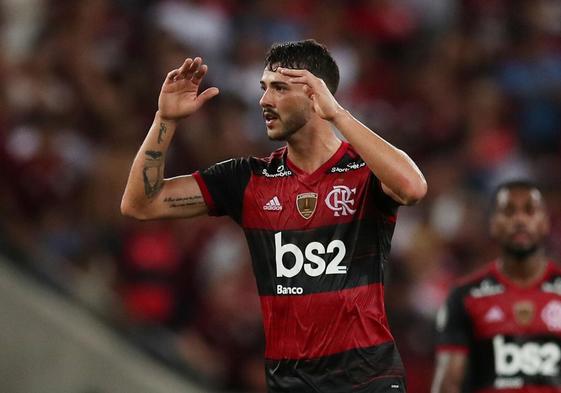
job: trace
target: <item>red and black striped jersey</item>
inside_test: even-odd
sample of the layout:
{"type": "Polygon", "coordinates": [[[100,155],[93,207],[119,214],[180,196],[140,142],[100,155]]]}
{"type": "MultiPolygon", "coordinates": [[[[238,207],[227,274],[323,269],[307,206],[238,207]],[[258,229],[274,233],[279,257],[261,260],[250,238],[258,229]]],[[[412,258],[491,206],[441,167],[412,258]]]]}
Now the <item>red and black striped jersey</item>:
{"type": "Polygon", "coordinates": [[[344,141],[335,154],[312,174],[305,173],[289,161],[286,148],[278,149],[265,159],[244,158],[225,161],[195,175],[211,215],[229,215],[243,228],[248,242],[262,307],[266,342],[266,373],[269,392],[405,392],[404,370],[388,326],[383,300],[383,268],[388,256],[396,219],[398,205],[382,191],[381,184],[350,145],[344,141]]]}
{"type": "Polygon", "coordinates": [[[493,262],[489,266],[464,280],[452,290],[445,305],[439,312],[437,319],[438,343],[437,351],[465,351],[468,357],[468,372],[464,387],[465,391],[482,393],[546,393],[561,392],[561,269],[550,261],[542,277],[531,285],[526,287],[520,287],[508,279],[498,268],[497,262],[493,262]]]}

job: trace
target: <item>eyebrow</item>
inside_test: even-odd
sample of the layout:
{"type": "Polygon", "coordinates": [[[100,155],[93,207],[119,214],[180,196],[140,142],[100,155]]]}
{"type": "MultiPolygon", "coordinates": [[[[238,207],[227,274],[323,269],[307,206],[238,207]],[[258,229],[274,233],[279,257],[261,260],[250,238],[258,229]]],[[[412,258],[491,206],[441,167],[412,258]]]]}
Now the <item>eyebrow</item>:
{"type": "MultiPolygon", "coordinates": [[[[281,81],[273,81],[269,84],[273,87],[288,87],[289,85],[288,83],[281,81]]],[[[265,82],[261,80],[260,82],[260,86],[264,87],[266,84],[265,82]]]]}

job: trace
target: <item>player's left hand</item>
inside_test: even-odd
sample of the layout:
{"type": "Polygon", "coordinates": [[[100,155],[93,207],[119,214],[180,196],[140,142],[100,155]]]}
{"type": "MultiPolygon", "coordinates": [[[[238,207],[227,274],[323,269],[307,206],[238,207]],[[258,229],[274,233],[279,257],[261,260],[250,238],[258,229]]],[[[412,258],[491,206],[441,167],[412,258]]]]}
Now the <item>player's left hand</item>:
{"type": "Polygon", "coordinates": [[[344,110],[339,104],[331,93],[323,80],[317,77],[307,70],[284,68],[280,67],[276,69],[283,75],[290,77],[289,82],[303,85],[304,92],[308,95],[313,102],[313,107],[316,113],[323,119],[329,121],[333,121],[337,115],[343,112],[344,110]]]}

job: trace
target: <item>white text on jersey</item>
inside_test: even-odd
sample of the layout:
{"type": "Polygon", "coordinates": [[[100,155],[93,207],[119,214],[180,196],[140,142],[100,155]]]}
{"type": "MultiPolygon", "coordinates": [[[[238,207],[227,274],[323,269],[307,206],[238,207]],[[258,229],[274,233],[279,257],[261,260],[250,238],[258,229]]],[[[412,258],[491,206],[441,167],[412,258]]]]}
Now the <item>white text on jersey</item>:
{"type": "Polygon", "coordinates": [[[344,243],[340,240],[332,240],[326,247],[319,242],[310,242],[305,248],[304,253],[297,245],[290,243],[282,245],[282,232],[275,233],[275,249],[276,271],[277,277],[294,277],[303,270],[308,275],[312,277],[316,277],[322,274],[347,274],[347,266],[340,265],[346,254],[346,248],[344,243]],[[294,261],[294,265],[289,268],[284,264],[283,257],[287,254],[292,254],[294,261]],[[322,255],[337,252],[330,263],[326,266],[326,262],[322,255]]]}
{"type": "Polygon", "coordinates": [[[561,359],[561,350],[557,344],[552,342],[544,343],[527,342],[521,345],[516,343],[506,343],[503,336],[499,335],[494,337],[493,342],[496,375],[499,377],[510,377],[520,373],[530,376],[540,375],[545,376],[556,376],[559,372],[559,362],[561,359]]]}

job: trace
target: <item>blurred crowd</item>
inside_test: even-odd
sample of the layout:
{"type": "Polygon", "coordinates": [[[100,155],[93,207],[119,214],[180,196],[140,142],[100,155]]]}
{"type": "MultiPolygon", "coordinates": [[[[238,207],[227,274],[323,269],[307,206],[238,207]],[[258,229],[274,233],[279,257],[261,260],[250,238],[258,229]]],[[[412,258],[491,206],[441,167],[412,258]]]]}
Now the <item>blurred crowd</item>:
{"type": "Polygon", "coordinates": [[[179,127],[167,158],[166,177],[188,173],[234,156],[264,155],[280,145],[268,142],[258,103],[264,54],[273,42],[313,38],[327,45],[341,68],[341,85],[336,97],[350,111],[392,143],[410,154],[425,174],[430,188],[427,198],[414,208],[401,208],[386,277],[387,306],[390,322],[407,369],[411,393],[428,392],[433,366],[433,319],[454,279],[490,261],[498,252],[487,232],[489,194],[499,182],[516,177],[531,178],[543,186],[553,222],[547,251],[559,261],[561,256],[561,6],[560,0],[289,0],[267,1],[219,0],[0,0],[0,84],[0,251],[50,281],[172,365],[211,387],[226,390],[264,392],[263,345],[260,309],[243,234],[230,220],[204,217],[188,221],[139,222],[121,217],[119,204],[132,159],[152,121],[163,77],[186,57],[200,55],[210,67],[204,84],[219,87],[222,93],[179,127]]]}

